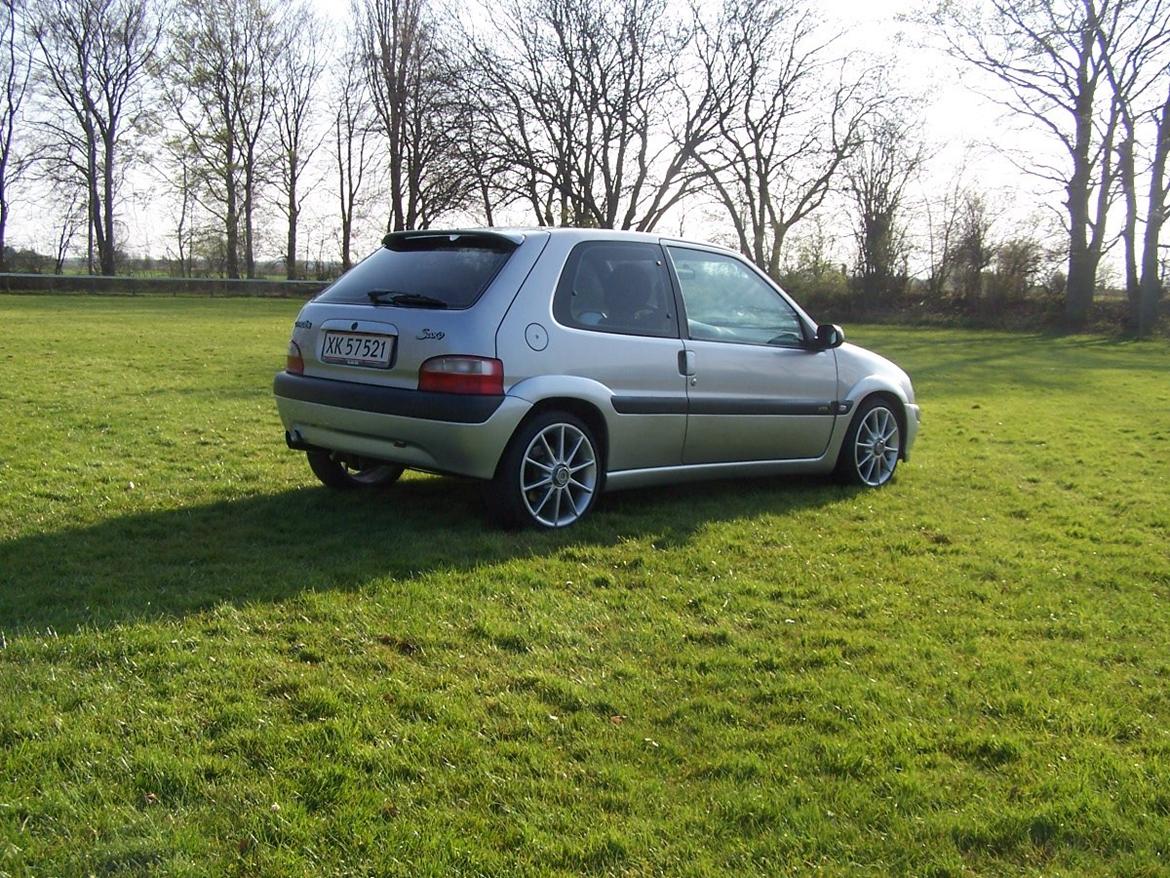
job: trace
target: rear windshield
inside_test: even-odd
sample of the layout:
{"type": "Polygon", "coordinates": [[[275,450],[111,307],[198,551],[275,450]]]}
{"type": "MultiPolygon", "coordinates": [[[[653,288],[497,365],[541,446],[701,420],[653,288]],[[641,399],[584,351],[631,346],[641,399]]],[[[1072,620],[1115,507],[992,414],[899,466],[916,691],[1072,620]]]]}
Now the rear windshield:
{"type": "Polygon", "coordinates": [[[386,291],[392,294],[402,293],[438,299],[453,309],[467,308],[476,301],[505,263],[517,245],[510,240],[492,235],[456,234],[388,236],[385,245],[340,278],[317,298],[321,302],[370,304],[370,292],[386,291]]]}

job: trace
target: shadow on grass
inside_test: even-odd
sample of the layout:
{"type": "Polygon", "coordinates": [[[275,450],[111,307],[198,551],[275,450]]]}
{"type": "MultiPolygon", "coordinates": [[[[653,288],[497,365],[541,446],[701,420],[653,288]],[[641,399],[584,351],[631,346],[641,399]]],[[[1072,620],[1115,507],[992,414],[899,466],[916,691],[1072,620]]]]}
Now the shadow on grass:
{"type": "Polygon", "coordinates": [[[577,526],[560,532],[505,532],[487,525],[477,483],[436,477],[408,478],[384,492],[339,494],[318,487],[109,519],[88,527],[26,536],[0,544],[0,630],[10,636],[51,631],[65,633],[80,626],[100,628],[123,622],[184,615],[224,603],[237,604],[284,600],[306,590],[352,590],[382,576],[408,580],[435,571],[457,571],[519,559],[551,556],[569,546],[610,546],[627,539],[652,537],[661,548],[685,545],[697,530],[712,522],[808,509],[843,499],[852,491],[823,480],[797,478],[713,483],[622,492],[603,497],[593,515],[577,526]]]}

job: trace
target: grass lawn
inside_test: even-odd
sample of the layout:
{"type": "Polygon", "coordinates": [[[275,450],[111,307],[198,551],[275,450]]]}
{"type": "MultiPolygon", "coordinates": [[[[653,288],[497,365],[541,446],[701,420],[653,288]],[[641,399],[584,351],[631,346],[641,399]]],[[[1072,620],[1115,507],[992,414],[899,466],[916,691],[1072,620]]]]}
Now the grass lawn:
{"type": "Polygon", "coordinates": [[[561,534],[503,534],[484,527],[475,485],[417,474],[380,496],[337,496],[316,485],[302,456],[285,449],[270,390],[298,304],[290,301],[0,297],[0,875],[643,875],[916,874],[1164,875],[1170,873],[1170,345],[873,326],[846,329],[909,370],[925,412],[915,456],[888,489],[866,493],[811,479],[734,482],[608,495],[584,524],[561,534]]]}

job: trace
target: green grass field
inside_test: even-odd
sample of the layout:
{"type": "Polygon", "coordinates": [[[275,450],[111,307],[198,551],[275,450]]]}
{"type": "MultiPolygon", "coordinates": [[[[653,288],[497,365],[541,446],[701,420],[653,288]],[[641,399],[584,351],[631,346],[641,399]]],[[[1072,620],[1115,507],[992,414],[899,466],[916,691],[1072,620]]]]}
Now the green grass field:
{"type": "Polygon", "coordinates": [[[0,297],[0,875],[439,875],[1170,874],[1170,345],[873,326],[846,329],[911,372],[925,413],[920,443],[891,488],[866,493],[811,479],[726,483],[608,495],[592,518],[570,532],[505,534],[486,528],[474,484],[413,474],[384,495],[338,497],[315,485],[302,456],[286,450],[269,391],[298,303],[283,301],[0,297]]]}

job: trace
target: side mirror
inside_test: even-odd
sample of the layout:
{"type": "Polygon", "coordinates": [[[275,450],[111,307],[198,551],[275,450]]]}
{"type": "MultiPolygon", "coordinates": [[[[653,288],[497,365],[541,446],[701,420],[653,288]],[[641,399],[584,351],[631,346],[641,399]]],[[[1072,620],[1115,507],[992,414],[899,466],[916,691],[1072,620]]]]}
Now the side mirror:
{"type": "Polygon", "coordinates": [[[845,339],[845,335],[841,326],[833,324],[821,324],[817,326],[816,337],[816,347],[820,349],[826,349],[835,348],[841,345],[845,339]]]}

